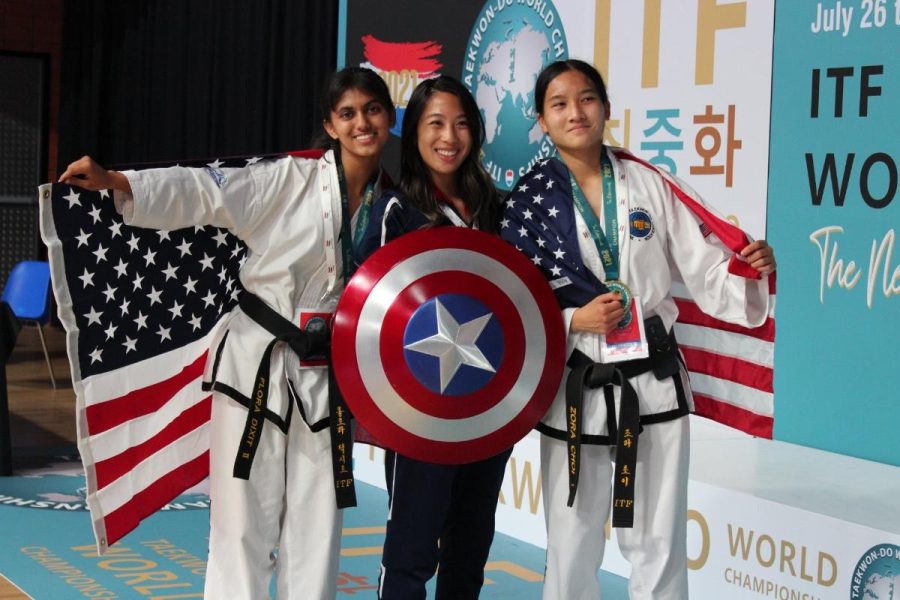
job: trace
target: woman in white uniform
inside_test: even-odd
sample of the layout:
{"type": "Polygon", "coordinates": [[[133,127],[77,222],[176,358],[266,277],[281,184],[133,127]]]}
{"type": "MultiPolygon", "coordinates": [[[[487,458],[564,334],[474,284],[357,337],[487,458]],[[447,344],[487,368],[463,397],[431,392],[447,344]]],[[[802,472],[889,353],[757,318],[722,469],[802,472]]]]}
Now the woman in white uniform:
{"type": "Polygon", "coordinates": [[[750,242],[743,234],[713,214],[684,183],[620,149],[605,147],[602,137],[610,108],[603,79],[591,65],[574,59],[550,64],[537,78],[535,94],[538,122],[557,148],[559,154],[537,164],[519,180],[507,200],[501,235],[533,259],[549,279],[562,309],[568,333],[567,379],[540,425],[543,493],[548,536],[544,600],[596,600],[600,595],[597,573],[602,561],[605,543],[604,526],[611,514],[621,552],[631,564],[630,599],[682,600],[688,597],[686,539],[690,390],[671,329],[679,313],[670,292],[673,276],[679,275],[702,310],[717,318],[749,327],[760,326],[769,315],[769,274],[776,268],[772,249],[763,241],[750,242]],[[739,234],[741,242],[726,248],[721,238],[730,239],[739,234]]]}
{"type": "Polygon", "coordinates": [[[94,190],[113,189],[117,206],[128,225],[170,230],[195,225],[212,225],[228,229],[248,246],[248,256],[239,274],[244,292],[212,346],[204,379],[214,392],[210,440],[211,533],[205,592],[206,598],[267,598],[274,572],[278,598],[327,599],[335,598],[343,506],[356,504],[344,485],[353,475],[340,471],[331,451],[339,446],[329,433],[328,369],[318,359],[327,354],[327,338],[318,331],[301,327],[328,321],[352,267],[347,240],[358,239],[365,227],[372,201],[381,194],[381,154],[396,117],[386,84],[371,70],[350,67],[334,74],[322,97],[323,126],[328,147],[322,152],[258,162],[241,169],[174,168],[119,172],[106,170],[87,156],[69,165],[59,181],[94,190]]]}

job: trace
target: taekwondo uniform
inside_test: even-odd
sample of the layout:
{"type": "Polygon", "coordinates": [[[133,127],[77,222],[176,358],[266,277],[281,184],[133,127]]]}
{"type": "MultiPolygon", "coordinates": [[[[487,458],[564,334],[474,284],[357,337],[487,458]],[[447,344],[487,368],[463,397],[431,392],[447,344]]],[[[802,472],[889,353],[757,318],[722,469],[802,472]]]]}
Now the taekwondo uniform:
{"type": "Polygon", "coordinates": [[[169,230],[195,225],[212,225],[227,229],[247,244],[248,256],[239,273],[242,286],[249,293],[226,319],[210,349],[204,380],[214,393],[210,431],[211,534],[205,598],[268,598],[270,577],[275,570],[278,598],[332,599],[336,594],[342,515],[336,504],[329,431],[328,375],[325,365],[303,365],[291,346],[275,340],[273,333],[247,312],[261,305],[274,318],[294,325],[332,313],[343,288],[340,238],[342,207],[339,181],[332,151],[317,159],[289,157],[261,162],[239,169],[221,169],[211,165],[205,169],[173,168],[125,172],[132,189],[132,197],[116,192],[116,205],[129,225],[169,230]],[[260,419],[254,419],[258,372],[268,381],[260,419]],[[249,481],[232,475],[249,443],[251,458],[242,462],[249,481]]]}
{"type": "MultiPolygon", "coordinates": [[[[492,457],[469,464],[457,465],[434,464],[410,458],[388,450],[385,461],[386,484],[389,495],[389,509],[379,582],[378,597],[386,600],[425,600],[425,583],[437,572],[435,600],[464,600],[477,598],[483,584],[484,570],[495,531],[495,513],[507,461],[512,452],[511,448],[492,457]]],[[[386,192],[373,206],[369,227],[356,250],[356,260],[360,264],[379,247],[403,234],[430,226],[427,218],[407,201],[386,192]]],[[[448,204],[441,206],[447,221],[433,225],[468,226],[448,204]]]]}
{"type": "MultiPolygon", "coordinates": [[[[624,456],[623,437],[623,381],[636,393],[637,448],[633,474],[633,527],[616,529],[620,549],[633,568],[629,586],[630,599],[687,599],[686,521],[689,442],[688,413],[694,408],[689,383],[671,332],[679,311],[670,293],[673,277],[680,277],[700,308],[710,316],[752,328],[763,323],[769,314],[769,280],[748,278],[750,266],[734,262],[734,254],[707,227],[712,221],[721,222],[684,183],[619,149],[611,149],[619,235],[619,278],[631,289],[647,323],[651,359],[618,364],[623,378],[583,392],[579,413],[580,443],[579,467],[575,471],[576,494],[567,507],[572,480],[569,459],[575,443],[571,443],[565,382],[540,425],[543,493],[548,535],[544,600],[596,600],[600,595],[597,573],[602,561],[605,541],[604,526],[610,515],[616,452],[624,456]],[[656,341],[650,334],[651,323],[656,323],[656,341]]],[[[574,206],[569,171],[559,159],[551,158],[536,165],[520,179],[507,200],[501,235],[535,261],[551,283],[561,307],[568,335],[566,378],[573,371],[576,355],[589,363],[600,363],[600,335],[568,331],[574,311],[604,291],[605,267],[584,219],[574,206]]]]}

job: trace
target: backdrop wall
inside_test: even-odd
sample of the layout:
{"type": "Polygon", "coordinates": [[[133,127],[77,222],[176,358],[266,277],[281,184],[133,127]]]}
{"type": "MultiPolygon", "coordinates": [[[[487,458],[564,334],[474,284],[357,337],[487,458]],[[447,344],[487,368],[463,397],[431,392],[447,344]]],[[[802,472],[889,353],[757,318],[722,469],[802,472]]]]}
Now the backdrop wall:
{"type": "Polygon", "coordinates": [[[900,5],[879,0],[805,3],[713,0],[682,2],[603,0],[475,0],[435,4],[398,0],[373,6],[362,0],[342,0],[339,65],[368,65],[380,72],[391,88],[396,105],[402,110],[416,82],[440,72],[460,77],[475,93],[487,123],[485,164],[498,186],[506,190],[527,167],[553,150],[534,125],[533,82],[542,65],[567,56],[593,61],[607,77],[612,109],[607,135],[609,143],[627,146],[635,154],[682,177],[713,205],[755,237],[767,236],[777,252],[779,267],[774,402],[775,438],[900,466],[900,438],[893,433],[900,420],[900,373],[890,349],[900,338],[900,268],[894,250],[899,120],[892,114],[898,95],[900,5]],[[824,167],[834,153],[834,173],[824,167]],[[844,112],[834,115],[838,95],[844,112]]]}

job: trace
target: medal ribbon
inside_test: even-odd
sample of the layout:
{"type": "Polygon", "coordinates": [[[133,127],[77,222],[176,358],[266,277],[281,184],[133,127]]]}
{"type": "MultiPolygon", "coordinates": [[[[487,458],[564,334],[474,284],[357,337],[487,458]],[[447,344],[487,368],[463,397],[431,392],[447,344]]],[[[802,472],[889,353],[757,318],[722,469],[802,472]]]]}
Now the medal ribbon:
{"type": "Polygon", "coordinates": [[[617,280],[619,276],[619,242],[615,179],[611,161],[604,147],[601,156],[601,171],[603,191],[603,206],[605,229],[610,234],[608,239],[593,210],[582,193],[573,175],[569,174],[574,203],[586,224],[601,258],[607,280],[617,280]]]}

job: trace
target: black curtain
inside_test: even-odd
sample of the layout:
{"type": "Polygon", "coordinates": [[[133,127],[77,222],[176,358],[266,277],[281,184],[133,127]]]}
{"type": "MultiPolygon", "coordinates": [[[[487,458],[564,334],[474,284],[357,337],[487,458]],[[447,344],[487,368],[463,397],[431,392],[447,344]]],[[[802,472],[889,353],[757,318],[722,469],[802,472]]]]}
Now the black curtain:
{"type": "Polygon", "coordinates": [[[59,169],[86,153],[93,156],[102,164],[122,164],[277,152],[306,148],[319,126],[318,97],[324,83],[336,66],[338,2],[327,0],[66,0],[63,29],[63,53],[59,131],[59,169]]]}

